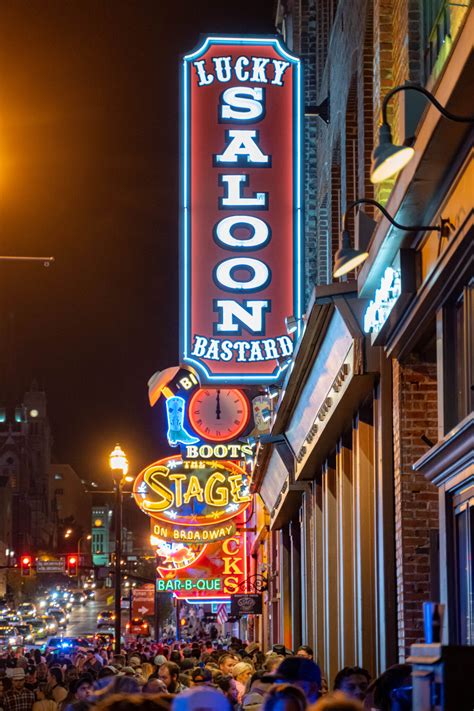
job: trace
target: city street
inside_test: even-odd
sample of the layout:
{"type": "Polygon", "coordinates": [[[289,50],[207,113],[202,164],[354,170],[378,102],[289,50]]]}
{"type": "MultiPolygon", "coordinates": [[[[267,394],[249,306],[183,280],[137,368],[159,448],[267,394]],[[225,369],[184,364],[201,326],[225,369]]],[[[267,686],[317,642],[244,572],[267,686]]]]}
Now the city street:
{"type": "MultiPolygon", "coordinates": [[[[97,631],[97,615],[101,610],[112,609],[113,603],[107,605],[107,597],[112,594],[108,591],[108,595],[100,595],[100,599],[88,601],[84,606],[75,606],[72,608],[68,626],[64,633],[67,636],[76,636],[94,633],[97,631]]],[[[126,623],[128,616],[124,613],[122,626],[126,623]]]]}

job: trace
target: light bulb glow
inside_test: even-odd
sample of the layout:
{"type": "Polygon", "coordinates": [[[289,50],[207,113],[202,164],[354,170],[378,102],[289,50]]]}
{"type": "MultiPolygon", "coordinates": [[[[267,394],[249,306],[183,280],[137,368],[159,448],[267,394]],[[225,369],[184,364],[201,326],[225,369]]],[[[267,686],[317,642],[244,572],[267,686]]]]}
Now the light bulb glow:
{"type": "Polygon", "coordinates": [[[128,461],[126,456],[124,452],[121,448],[119,444],[117,444],[112,452],[109,457],[109,463],[112,470],[121,470],[124,476],[128,473],[128,461]]]}
{"type": "Polygon", "coordinates": [[[378,184],[388,179],[397,173],[405,167],[413,157],[415,152],[413,148],[401,146],[392,146],[393,150],[381,163],[374,168],[370,175],[370,179],[373,184],[378,184]]]}
{"type": "Polygon", "coordinates": [[[342,265],[335,271],[333,273],[333,277],[336,278],[343,276],[353,270],[367,259],[369,255],[368,252],[361,252],[353,257],[342,265]]]}

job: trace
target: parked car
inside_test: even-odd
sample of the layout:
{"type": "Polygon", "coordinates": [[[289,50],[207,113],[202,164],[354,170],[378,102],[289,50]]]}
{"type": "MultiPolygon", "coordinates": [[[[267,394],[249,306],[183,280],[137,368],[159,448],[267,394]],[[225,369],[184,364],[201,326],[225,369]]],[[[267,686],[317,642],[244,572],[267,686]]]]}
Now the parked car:
{"type": "Polygon", "coordinates": [[[58,650],[68,651],[82,647],[85,648],[90,647],[91,643],[85,638],[81,637],[50,637],[44,647],[53,651],[58,650]]]}
{"type": "Polygon", "coordinates": [[[36,636],[35,631],[33,627],[30,623],[25,623],[16,626],[18,634],[22,636],[24,644],[34,644],[36,636]]]}
{"type": "Polygon", "coordinates": [[[87,599],[83,592],[78,591],[71,594],[71,601],[73,605],[78,605],[82,604],[83,605],[86,603],[87,599]]]}
{"type": "Polygon", "coordinates": [[[126,625],[126,630],[128,634],[146,637],[150,635],[150,627],[148,623],[144,618],[140,617],[135,617],[130,620],[126,625]]]}
{"type": "Polygon", "coordinates": [[[12,612],[8,613],[5,618],[4,617],[6,623],[7,621],[11,626],[15,626],[18,624],[22,624],[23,622],[22,616],[17,613],[12,611],[12,612]]]}
{"type": "Polygon", "coordinates": [[[97,619],[97,628],[99,629],[102,627],[113,627],[116,617],[114,612],[109,610],[105,610],[98,613],[97,619]]]}
{"type": "Polygon", "coordinates": [[[55,618],[59,628],[64,630],[67,626],[69,616],[63,608],[54,606],[47,609],[47,615],[55,618]]]}
{"type": "Polygon", "coordinates": [[[35,637],[37,639],[44,639],[48,636],[48,632],[46,624],[43,619],[38,619],[34,618],[36,619],[29,620],[29,624],[30,624],[34,631],[35,637]]]}
{"type": "Polygon", "coordinates": [[[19,614],[21,615],[23,619],[30,618],[34,618],[36,615],[36,607],[33,603],[29,602],[24,602],[19,605],[17,609],[19,614]]]}
{"type": "Polygon", "coordinates": [[[10,625],[2,624],[0,627],[0,647],[9,647],[7,646],[15,647],[19,646],[23,644],[23,640],[22,636],[18,632],[17,628],[10,625]]]}
{"type": "Polygon", "coordinates": [[[54,617],[50,615],[43,615],[41,619],[44,621],[47,632],[47,634],[56,634],[58,631],[59,627],[55,617],[54,617]]]}

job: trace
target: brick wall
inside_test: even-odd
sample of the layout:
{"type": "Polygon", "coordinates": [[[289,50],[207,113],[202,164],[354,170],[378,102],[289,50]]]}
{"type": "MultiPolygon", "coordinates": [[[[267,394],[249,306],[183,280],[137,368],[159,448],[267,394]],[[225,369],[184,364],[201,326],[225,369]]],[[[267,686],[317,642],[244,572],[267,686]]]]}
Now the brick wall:
{"type": "Polygon", "coordinates": [[[414,357],[410,362],[403,364],[393,360],[393,429],[396,549],[396,578],[398,625],[398,645],[400,661],[404,660],[411,644],[423,639],[422,602],[429,600],[432,583],[430,565],[430,531],[438,529],[438,490],[422,476],[412,471],[411,466],[427,449],[427,445],[420,439],[423,434],[435,443],[437,439],[437,397],[436,364],[418,363],[414,357]]]}
{"type": "MultiPolygon", "coordinates": [[[[304,268],[305,277],[304,284],[304,296],[306,305],[311,295],[313,287],[318,278],[317,220],[316,197],[317,156],[316,145],[317,117],[305,117],[303,137],[304,145],[304,172],[303,176],[304,194],[304,224],[303,222],[305,259],[304,268]]],[[[315,105],[317,96],[316,79],[316,42],[317,34],[316,11],[317,0],[295,0],[287,6],[292,15],[293,38],[292,36],[293,51],[300,56],[303,66],[304,87],[303,94],[305,107],[315,105]]]]}
{"type": "MultiPolygon", "coordinates": [[[[324,27],[330,26],[330,35],[318,34],[317,49],[317,66],[319,72],[323,66],[321,56],[325,50],[327,54],[322,75],[317,75],[318,104],[329,94],[331,106],[329,127],[319,121],[316,146],[318,167],[317,196],[318,215],[322,205],[327,205],[329,220],[328,229],[318,229],[318,253],[324,252],[325,271],[319,269],[318,276],[320,282],[327,283],[332,281],[334,255],[339,246],[341,218],[348,204],[355,198],[373,196],[373,189],[369,180],[370,156],[373,146],[373,18],[373,0],[354,0],[338,3],[331,25],[331,13],[336,7],[324,1],[319,4],[318,17],[324,27]],[[321,244],[326,237],[327,243],[321,244]]],[[[353,237],[353,214],[349,214],[349,228],[353,237]]]]}

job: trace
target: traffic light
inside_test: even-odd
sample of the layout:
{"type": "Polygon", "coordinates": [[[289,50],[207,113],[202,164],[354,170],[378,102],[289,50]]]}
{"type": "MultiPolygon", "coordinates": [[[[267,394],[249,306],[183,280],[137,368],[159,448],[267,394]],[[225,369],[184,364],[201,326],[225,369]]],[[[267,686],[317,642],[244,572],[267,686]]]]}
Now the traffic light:
{"type": "Polygon", "coordinates": [[[31,556],[25,555],[24,554],[21,558],[21,576],[28,576],[31,574],[31,570],[32,560],[31,556]]]}
{"type": "Polygon", "coordinates": [[[69,555],[67,559],[67,571],[68,575],[73,577],[77,577],[78,571],[78,560],[77,556],[73,555],[69,555]]]}

